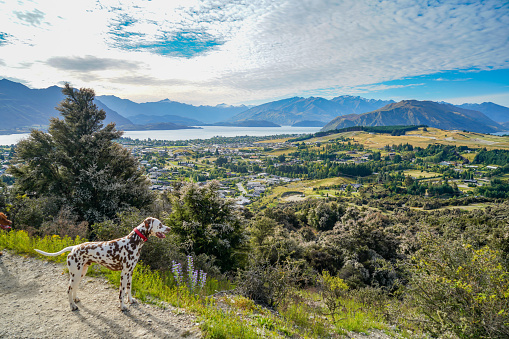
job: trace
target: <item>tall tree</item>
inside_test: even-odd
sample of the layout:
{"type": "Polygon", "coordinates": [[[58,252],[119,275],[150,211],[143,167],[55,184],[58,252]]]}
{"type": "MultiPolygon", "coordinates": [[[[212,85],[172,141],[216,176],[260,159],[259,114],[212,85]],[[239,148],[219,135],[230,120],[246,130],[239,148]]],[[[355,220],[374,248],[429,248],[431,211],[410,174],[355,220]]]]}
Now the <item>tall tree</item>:
{"type": "Polygon", "coordinates": [[[243,218],[240,213],[235,207],[233,201],[220,198],[218,193],[219,185],[215,180],[203,186],[192,183],[176,183],[173,189],[168,193],[168,197],[172,204],[171,214],[165,220],[165,224],[171,227],[172,233],[176,235],[187,254],[204,254],[215,257],[217,264],[223,271],[228,271],[238,266],[245,258],[247,242],[247,236],[243,218]]]}
{"type": "Polygon", "coordinates": [[[151,202],[152,196],[148,188],[148,182],[139,168],[139,164],[129,151],[113,141],[123,135],[122,131],[116,130],[115,124],[111,123],[104,127],[102,123],[106,116],[105,110],[98,109],[94,102],[95,92],[91,89],[83,88],[76,90],[66,83],[62,91],[66,97],[57,108],[63,119],[52,118],[47,133],[34,129],[28,138],[18,143],[10,172],[16,177],[16,189],[31,196],[40,197],[49,196],[55,198],[61,206],[68,205],[83,220],[93,223],[114,217],[121,209],[132,206],[139,208],[146,206],[151,202]]]}

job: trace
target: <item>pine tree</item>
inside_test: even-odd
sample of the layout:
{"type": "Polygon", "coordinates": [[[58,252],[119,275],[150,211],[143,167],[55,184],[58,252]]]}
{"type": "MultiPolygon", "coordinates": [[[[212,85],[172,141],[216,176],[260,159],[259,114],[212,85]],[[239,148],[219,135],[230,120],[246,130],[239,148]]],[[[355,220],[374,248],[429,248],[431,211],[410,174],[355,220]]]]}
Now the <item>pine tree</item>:
{"type": "Polygon", "coordinates": [[[16,189],[21,193],[34,197],[53,197],[61,207],[67,206],[83,220],[93,223],[114,217],[122,209],[133,206],[141,208],[149,204],[152,198],[147,181],[139,167],[137,160],[131,155],[129,151],[114,141],[122,135],[122,131],[116,130],[115,124],[111,123],[104,127],[102,123],[106,116],[105,110],[98,109],[94,102],[95,92],[91,89],[83,88],[79,90],[73,88],[67,83],[62,91],[66,97],[57,108],[63,119],[52,118],[47,133],[34,129],[28,138],[17,144],[13,167],[9,169],[16,179],[16,189]]]}

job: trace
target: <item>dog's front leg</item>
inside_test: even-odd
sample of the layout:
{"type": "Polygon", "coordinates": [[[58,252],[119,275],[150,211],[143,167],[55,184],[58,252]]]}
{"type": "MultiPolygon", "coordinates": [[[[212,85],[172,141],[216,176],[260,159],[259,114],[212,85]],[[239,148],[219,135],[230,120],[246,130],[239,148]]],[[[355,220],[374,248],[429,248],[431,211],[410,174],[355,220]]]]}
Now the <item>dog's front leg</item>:
{"type": "Polygon", "coordinates": [[[133,273],[131,270],[128,274],[127,290],[128,300],[130,304],[135,304],[136,302],[136,301],[132,296],[132,281],[133,273]]]}
{"type": "Polygon", "coordinates": [[[128,308],[124,303],[125,296],[127,291],[127,287],[129,279],[129,271],[125,269],[123,269],[121,273],[121,282],[119,291],[120,307],[122,311],[124,311],[128,310],[128,308]]]}

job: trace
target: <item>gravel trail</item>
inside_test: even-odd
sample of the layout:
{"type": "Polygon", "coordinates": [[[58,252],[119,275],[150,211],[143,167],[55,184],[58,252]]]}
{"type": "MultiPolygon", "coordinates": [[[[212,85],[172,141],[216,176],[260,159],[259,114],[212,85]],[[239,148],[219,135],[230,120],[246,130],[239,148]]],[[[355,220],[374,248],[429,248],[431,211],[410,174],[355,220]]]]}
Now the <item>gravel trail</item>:
{"type": "Polygon", "coordinates": [[[156,306],[138,303],[130,306],[130,311],[120,312],[118,297],[118,290],[110,285],[103,277],[86,277],[81,281],[77,296],[82,300],[78,304],[79,310],[71,312],[67,297],[68,275],[65,271],[65,265],[17,255],[4,251],[0,259],[0,338],[193,338],[201,338],[200,331],[195,317],[171,307],[163,309],[156,306]]]}

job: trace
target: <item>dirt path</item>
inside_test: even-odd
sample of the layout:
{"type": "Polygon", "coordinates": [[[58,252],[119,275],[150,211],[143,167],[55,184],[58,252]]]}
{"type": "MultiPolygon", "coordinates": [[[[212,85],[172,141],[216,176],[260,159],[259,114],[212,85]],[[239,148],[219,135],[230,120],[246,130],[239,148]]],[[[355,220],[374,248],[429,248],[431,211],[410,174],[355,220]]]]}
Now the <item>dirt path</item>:
{"type": "Polygon", "coordinates": [[[68,274],[64,272],[65,266],[32,258],[15,255],[4,251],[4,255],[0,257],[0,338],[197,338],[201,338],[196,318],[192,315],[179,313],[174,308],[164,309],[152,305],[140,304],[132,305],[127,313],[119,310],[118,290],[114,288],[103,278],[85,277],[80,284],[78,296],[82,301],[78,303],[79,311],[71,312],[67,297],[68,274]]]}

